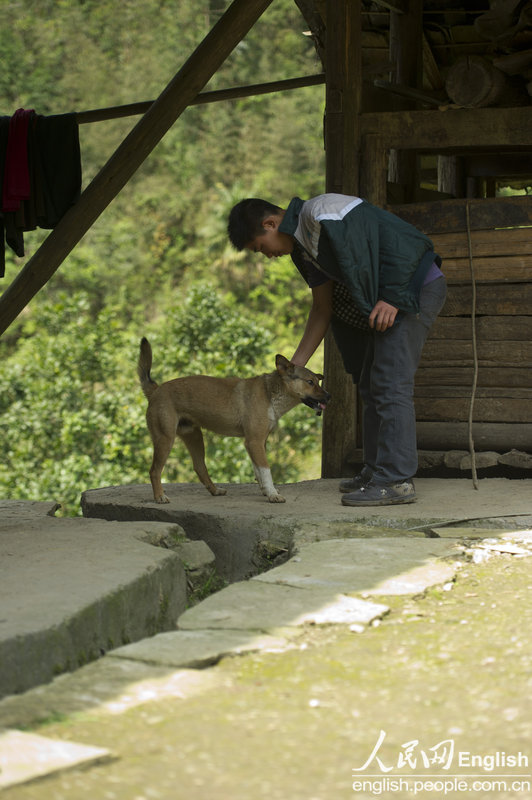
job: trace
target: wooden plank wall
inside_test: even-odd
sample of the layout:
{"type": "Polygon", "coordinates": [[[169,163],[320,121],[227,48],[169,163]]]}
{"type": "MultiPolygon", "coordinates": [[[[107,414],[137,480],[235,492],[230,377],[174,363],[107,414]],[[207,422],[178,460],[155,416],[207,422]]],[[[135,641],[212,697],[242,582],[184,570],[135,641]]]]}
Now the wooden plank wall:
{"type": "Polygon", "coordinates": [[[388,207],[392,211],[430,235],[443,261],[443,269],[448,281],[448,297],[443,310],[426,344],[416,380],[415,400],[418,425],[418,446],[420,450],[467,449],[467,428],[474,369],[471,314],[473,294],[469,250],[470,237],[476,288],[476,325],[478,378],[473,411],[473,431],[476,449],[503,451],[513,448],[532,450],[532,226],[532,210],[532,197],[475,200],[453,200],[388,207]]]}

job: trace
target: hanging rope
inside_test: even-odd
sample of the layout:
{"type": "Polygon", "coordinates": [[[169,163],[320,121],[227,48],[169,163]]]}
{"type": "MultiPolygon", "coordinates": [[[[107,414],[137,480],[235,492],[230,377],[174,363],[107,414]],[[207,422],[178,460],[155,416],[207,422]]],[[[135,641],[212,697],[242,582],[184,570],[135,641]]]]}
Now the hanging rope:
{"type": "Polygon", "coordinates": [[[469,202],[466,200],[466,220],[468,243],[469,260],[472,291],[471,314],[472,344],[473,356],[473,377],[468,422],[468,429],[469,449],[471,460],[472,481],[474,489],[479,490],[476,468],[476,460],[473,436],[473,410],[476,392],[478,376],[478,361],[476,331],[476,283],[472,250],[469,207],[469,202]]]}

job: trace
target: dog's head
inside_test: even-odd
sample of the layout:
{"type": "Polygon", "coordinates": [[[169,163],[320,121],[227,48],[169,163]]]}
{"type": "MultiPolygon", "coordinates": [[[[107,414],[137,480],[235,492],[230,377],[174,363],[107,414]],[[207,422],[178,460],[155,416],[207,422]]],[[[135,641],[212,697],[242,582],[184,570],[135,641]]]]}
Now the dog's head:
{"type": "Polygon", "coordinates": [[[283,356],[279,354],[276,357],[276,369],[283,379],[290,393],[296,396],[303,403],[316,411],[319,417],[330,399],[330,394],[320,385],[323,375],[315,373],[304,367],[297,366],[283,356]]]}

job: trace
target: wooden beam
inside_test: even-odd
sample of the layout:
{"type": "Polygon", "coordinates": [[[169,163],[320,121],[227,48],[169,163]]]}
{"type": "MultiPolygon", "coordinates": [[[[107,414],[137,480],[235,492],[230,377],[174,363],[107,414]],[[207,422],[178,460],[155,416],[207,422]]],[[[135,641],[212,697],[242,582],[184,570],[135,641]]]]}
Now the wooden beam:
{"type": "Polygon", "coordinates": [[[423,50],[423,0],[409,0],[407,7],[401,10],[393,10],[390,16],[390,59],[395,66],[394,82],[404,84],[413,88],[420,88],[422,84],[423,50]]]}
{"type": "MultiPolygon", "coordinates": [[[[408,97],[408,106],[417,109],[419,98],[411,96],[421,91],[423,68],[422,39],[423,35],[423,0],[409,0],[405,13],[391,12],[389,41],[390,59],[395,67],[391,83],[396,84],[396,91],[408,97]]],[[[399,148],[393,148],[390,154],[389,165],[390,180],[403,188],[406,203],[413,200],[419,183],[419,166],[416,151],[403,151],[399,148]]]]}
{"type": "Polygon", "coordinates": [[[436,251],[444,258],[465,258],[468,254],[470,238],[471,243],[471,250],[473,257],[491,257],[502,256],[506,257],[521,256],[530,256],[532,240],[532,228],[519,227],[510,229],[506,228],[498,228],[483,230],[471,230],[470,236],[465,232],[450,232],[431,235],[436,251]]]}
{"type": "MultiPolygon", "coordinates": [[[[497,315],[499,316],[480,316],[476,318],[476,332],[479,340],[498,342],[507,340],[514,341],[525,341],[530,339],[531,327],[530,316],[497,315]]],[[[430,338],[447,340],[454,339],[470,341],[471,336],[471,320],[463,317],[445,317],[439,316],[430,332],[430,338]]]]}
{"type": "Polygon", "coordinates": [[[0,334],[4,332],[36,293],[42,288],[91,226],[131,177],[182,113],[270,4],[273,0],[235,0],[122,143],[82,194],[78,202],[69,210],[0,298],[0,334]]]}
{"type": "Polygon", "coordinates": [[[388,152],[380,135],[372,134],[364,137],[361,177],[360,195],[376,206],[385,206],[387,198],[388,152]]]}
{"type": "MultiPolygon", "coordinates": [[[[518,424],[495,422],[474,422],[472,432],[476,450],[495,450],[501,452],[514,448],[527,451],[532,449],[532,424],[518,424]]],[[[417,430],[418,447],[432,450],[441,449],[447,451],[451,449],[467,449],[469,445],[468,422],[418,422],[416,426],[417,430]]]]}
{"type": "MultiPolygon", "coordinates": [[[[357,195],[359,192],[359,157],[360,145],[358,121],[361,109],[362,91],[361,3],[356,3],[351,0],[327,0],[326,7],[326,105],[325,128],[326,158],[326,191],[357,195]]],[[[356,443],[356,395],[354,385],[346,373],[331,332],[325,338],[325,376],[327,387],[334,399],[324,416],[323,430],[322,477],[341,477],[346,451],[356,443]]]]}
{"type": "MultiPolygon", "coordinates": [[[[521,284],[482,284],[477,287],[476,297],[477,315],[508,315],[515,314],[517,309],[528,309],[532,307],[532,282],[521,284]]],[[[447,298],[441,316],[467,316],[471,313],[472,295],[472,287],[448,285],[447,298]]]]}
{"type": "Polygon", "coordinates": [[[413,149],[437,152],[442,152],[452,150],[462,152],[467,148],[482,148],[499,150],[504,144],[505,150],[520,148],[530,150],[530,132],[532,128],[532,105],[523,107],[432,110],[410,110],[398,112],[373,112],[361,114],[360,127],[362,134],[380,134],[387,146],[399,149],[413,149]]]}
{"type": "Polygon", "coordinates": [[[296,4],[309,27],[312,38],[318,55],[323,66],[325,66],[326,56],[325,50],[326,44],[326,34],[324,20],[319,8],[316,4],[314,0],[295,0],[296,4]]]}
{"type": "MultiPolygon", "coordinates": [[[[532,390],[524,388],[502,388],[492,387],[484,388],[476,387],[473,421],[486,422],[532,423],[532,390]]],[[[471,394],[471,387],[444,387],[418,386],[415,393],[416,418],[421,421],[467,421],[471,394]]]]}
{"type": "MultiPolygon", "coordinates": [[[[235,87],[219,90],[199,93],[188,105],[195,105],[206,104],[245,97],[296,89],[308,86],[325,84],[325,73],[258,84],[235,87]]],[[[76,116],[78,124],[83,124],[138,115],[146,113],[154,101],[150,100],[136,103],[78,112],[76,116]]]]}
{"type": "MultiPolygon", "coordinates": [[[[388,209],[406,221],[414,225],[431,236],[467,231],[466,205],[469,207],[469,226],[471,231],[495,228],[502,229],[523,226],[532,226],[532,196],[515,196],[511,197],[484,199],[454,199],[402,205],[390,205],[388,209]]],[[[519,239],[520,234],[511,234],[519,239]]]]}
{"type": "Polygon", "coordinates": [[[417,89],[398,83],[394,83],[385,80],[377,79],[373,82],[374,86],[389,92],[406,98],[417,103],[422,103],[433,106],[440,106],[442,102],[441,96],[437,97],[424,90],[417,89]]]}
{"type": "MultiPolygon", "coordinates": [[[[416,374],[416,385],[432,386],[436,392],[436,386],[467,386],[471,387],[474,375],[474,367],[471,362],[469,366],[457,365],[455,361],[451,366],[440,367],[436,366],[424,366],[419,368],[416,374]]],[[[478,379],[477,386],[482,387],[498,387],[502,386],[509,387],[525,387],[532,388],[532,369],[528,368],[502,366],[498,365],[494,367],[484,366],[478,368],[478,379]]]]}
{"type": "Polygon", "coordinates": [[[442,78],[435,58],[431,46],[423,32],[422,37],[423,69],[423,75],[430,88],[434,90],[440,90],[444,88],[444,82],[442,78]]]}
{"type": "Polygon", "coordinates": [[[362,71],[361,16],[358,5],[347,0],[327,0],[327,45],[325,135],[326,157],[326,187],[329,192],[357,193],[359,186],[359,167],[360,143],[358,135],[358,118],[361,111],[362,95],[362,71]]]}
{"type": "MultiPolygon", "coordinates": [[[[510,283],[523,282],[530,282],[532,271],[532,256],[518,255],[508,255],[501,257],[474,257],[475,271],[475,278],[477,283],[497,283],[506,282],[510,283]]],[[[444,258],[444,271],[449,283],[471,284],[471,275],[469,258],[465,253],[462,258],[444,258]]]]}
{"type": "Polygon", "coordinates": [[[408,0],[375,0],[375,4],[384,8],[390,11],[395,12],[402,14],[406,13],[408,9],[409,5],[408,0]]]}
{"type": "MultiPolygon", "coordinates": [[[[490,341],[478,341],[478,352],[479,366],[495,368],[502,365],[506,367],[524,367],[530,369],[532,365],[532,342],[525,340],[510,341],[504,340],[498,342],[490,341]]],[[[424,347],[419,367],[450,366],[473,366],[473,351],[471,341],[451,339],[447,341],[429,337],[424,347]]],[[[434,393],[438,392],[435,386],[434,393]]]]}

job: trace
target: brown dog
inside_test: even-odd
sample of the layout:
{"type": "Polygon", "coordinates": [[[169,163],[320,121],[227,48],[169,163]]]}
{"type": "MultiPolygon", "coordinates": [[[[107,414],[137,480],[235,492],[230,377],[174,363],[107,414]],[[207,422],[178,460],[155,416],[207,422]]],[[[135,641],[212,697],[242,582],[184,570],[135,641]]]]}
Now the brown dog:
{"type": "Polygon", "coordinates": [[[174,379],[159,385],[151,379],[152,352],[148,339],[142,338],[140,345],[138,373],[142,389],[149,401],[146,418],[154,449],[150,476],[155,501],[159,503],[169,502],[161,484],[161,475],[177,434],[185,444],[191,456],[196,474],[212,495],[222,495],[227,493],[213,484],[206,467],[202,428],[227,436],[243,437],[261,490],[270,502],[285,502],[274,486],[266,455],[265,446],[267,438],[281,416],[301,402],[316,410],[319,415],[331,397],[318,383],[323,377],[303,367],[296,366],[281,355],[276,355],[276,372],[245,379],[231,377],[219,378],[199,375],[174,379]]]}

